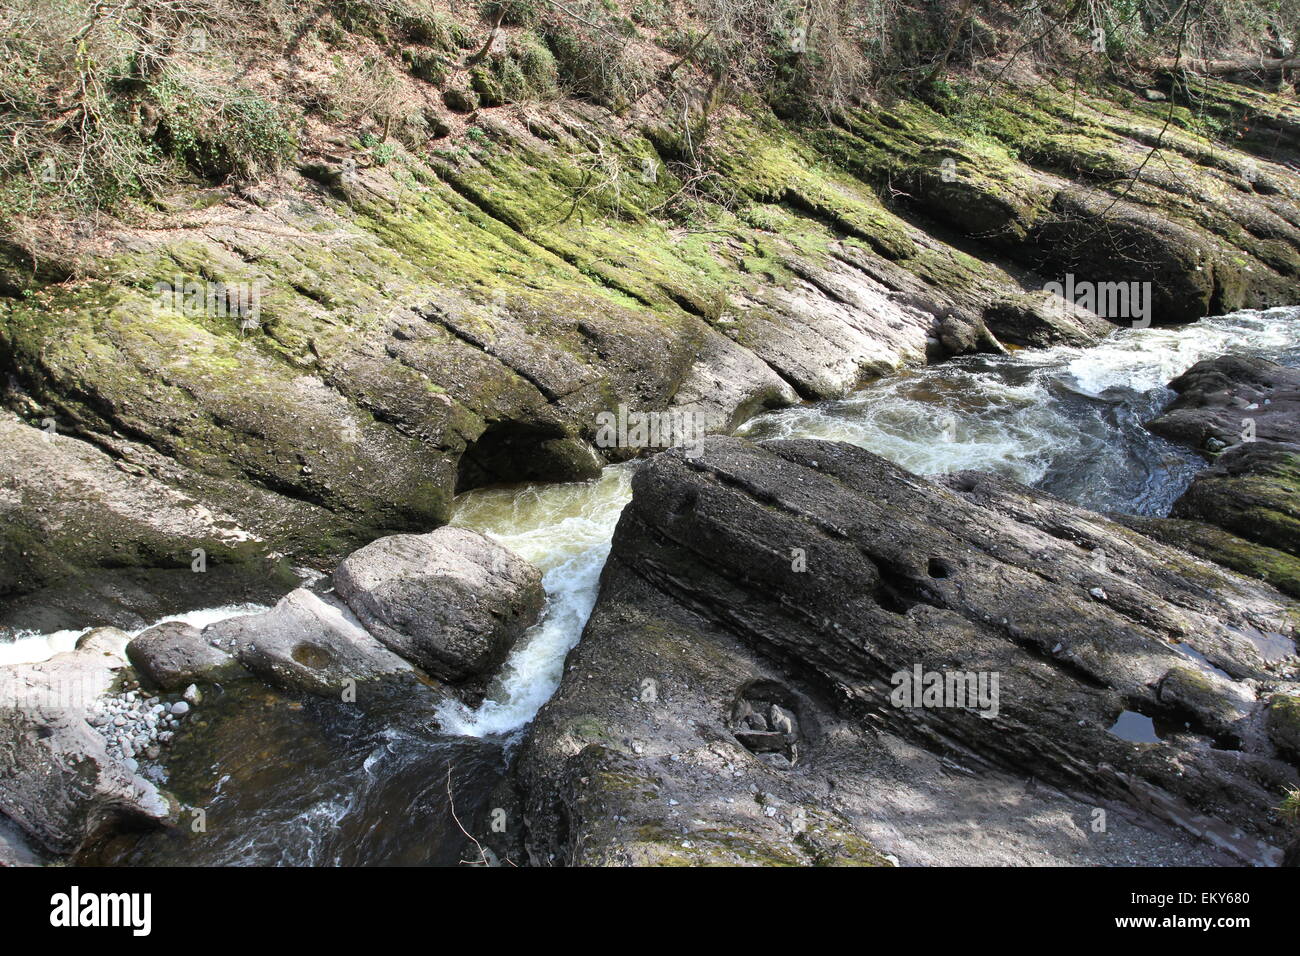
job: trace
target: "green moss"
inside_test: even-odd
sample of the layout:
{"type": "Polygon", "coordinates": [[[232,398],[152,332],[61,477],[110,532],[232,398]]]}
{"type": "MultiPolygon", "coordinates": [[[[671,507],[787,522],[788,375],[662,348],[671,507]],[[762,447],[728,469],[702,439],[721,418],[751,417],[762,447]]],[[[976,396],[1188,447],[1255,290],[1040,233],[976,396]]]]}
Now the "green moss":
{"type": "Polygon", "coordinates": [[[1294,761],[1300,762],[1300,697],[1281,694],[1275,696],[1270,700],[1267,718],[1267,725],[1270,738],[1279,749],[1285,753],[1294,761]]]}
{"type": "Polygon", "coordinates": [[[1278,810],[1284,819],[1300,831],[1300,789],[1293,789],[1288,790],[1278,810]]]}
{"type": "Polygon", "coordinates": [[[776,846],[738,834],[712,829],[693,830],[686,836],[655,825],[643,825],[636,829],[636,839],[625,848],[636,865],[673,867],[746,866],[784,867],[805,865],[805,860],[792,849],[776,846]]]}
{"type": "Polygon", "coordinates": [[[731,184],[749,198],[762,203],[785,203],[823,220],[837,230],[865,242],[882,255],[899,261],[915,254],[916,248],[904,223],[886,209],[863,182],[835,168],[787,132],[776,127],[762,128],[751,122],[736,120],[726,123],[718,132],[718,142],[711,152],[712,161],[726,175],[731,184]]]}

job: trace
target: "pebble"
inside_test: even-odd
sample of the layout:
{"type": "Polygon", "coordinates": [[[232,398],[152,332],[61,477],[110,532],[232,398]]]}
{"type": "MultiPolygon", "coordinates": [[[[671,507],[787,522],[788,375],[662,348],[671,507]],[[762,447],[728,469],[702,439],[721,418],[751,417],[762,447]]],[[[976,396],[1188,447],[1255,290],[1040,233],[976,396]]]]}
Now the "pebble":
{"type": "Polygon", "coordinates": [[[132,686],[127,686],[119,695],[102,699],[98,712],[87,717],[87,723],[104,736],[108,754],[135,773],[141,759],[156,760],[161,756],[161,748],[171,743],[182,720],[201,699],[201,692],[192,684],[183,694],[187,699],[170,704],[157,696],[150,696],[132,686]]]}

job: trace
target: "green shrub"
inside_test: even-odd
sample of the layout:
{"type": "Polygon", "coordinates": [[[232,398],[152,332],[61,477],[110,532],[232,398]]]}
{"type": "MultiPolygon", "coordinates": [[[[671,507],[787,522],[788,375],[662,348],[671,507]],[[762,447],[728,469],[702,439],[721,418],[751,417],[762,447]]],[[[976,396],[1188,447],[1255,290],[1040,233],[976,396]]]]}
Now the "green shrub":
{"type": "Polygon", "coordinates": [[[287,110],[246,89],[205,86],[174,76],[166,76],[150,88],[160,113],[160,137],[169,152],[199,173],[210,178],[252,178],[262,173],[273,172],[294,158],[298,148],[296,127],[287,110]]]}

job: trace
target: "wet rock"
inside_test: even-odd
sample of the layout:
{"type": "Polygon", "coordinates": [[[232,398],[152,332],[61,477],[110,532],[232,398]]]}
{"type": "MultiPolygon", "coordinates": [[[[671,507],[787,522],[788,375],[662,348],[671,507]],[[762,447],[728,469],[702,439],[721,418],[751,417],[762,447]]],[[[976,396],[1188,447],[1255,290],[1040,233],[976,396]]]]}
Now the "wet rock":
{"type": "Polygon", "coordinates": [[[218,649],[204,639],[199,630],[187,624],[172,621],[160,624],[143,632],[130,642],[126,652],[132,664],[144,678],[163,690],[173,691],[199,680],[211,682],[238,676],[244,670],[230,655],[218,649]]]}
{"type": "Polygon", "coordinates": [[[397,535],[380,539],[347,557],[333,575],[336,590],[364,626],[388,648],[432,674],[454,681],[485,674],[501,662],[521,633],[536,621],[545,599],[539,570],[485,536],[465,529],[445,527],[426,535],[397,535]]]}
{"type": "Polygon", "coordinates": [[[338,697],[355,689],[358,684],[393,677],[416,678],[412,666],[378,642],[340,601],[302,589],[290,593],[268,612],[218,621],[203,630],[203,639],[238,660],[243,666],[273,686],[289,690],[303,690],[317,695],[338,697]]]}
{"type": "Polygon", "coordinates": [[[958,355],[979,352],[1006,352],[1000,342],[991,335],[983,320],[961,309],[953,309],[948,311],[939,318],[936,329],[939,340],[949,354],[958,355]]]}
{"type": "Polygon", "coordinates": [[[1025,347],[1047,347],[1055,345],[1089,346],[1115,329],[1114,325],[1092,312],[1047,291],[1042,291],[1006,297],[995,302],[984,311],[983,320],[988,329],[1003,343],[1025,347]]]}
{"type": "Polygon", "coordinates": [[[1285,599],[1267,586],[1233,575],[1082,509],[994,476],[966,473],[934,484],[851,445],[805,441],[753,443],[711,438],[699,459],[668,452],[651,459],[634,478],[634,496],[619,523],[595,609],[558,692],[533,723],[519,766],[530,818],[530,851],[536,862],[646,861],[867,860],[884,848],[905,861],[1123,859],[1121,848],[1024,828],[1024,812],[1087,815],[1087,806],[1123,805],[1161,836],[1141,851],[1150,859],[1278,861],[1288,838],[1273,809],[1300,778],[1294,763],[1279,759],[1264,724],[1270,687],[1296,687],[1297,659],[1285,599]],[[976,805],[990,835],[977,846],[889,825],[900,803],[935,808],[927,786],[941,789],[949,826],[976,805]],[[639,753],[629,745],[645,717],[624,691],[650,676],[660,688],[654,739],[639,753]],[[1108,732],[1125,710],[1155,716],[1167,736],[1154,743],[1133,743],[1108,732]],[[773,750],[777,728],[788,718],[797,738],[797,760],[773,750]],[[988,810],[1014,791],[1021,811],[1014,822],[988,810]],[[790,838],[796,818],[817,838],[812,844],[790,838]],[[1095,549],[1105,550],[1111,571],[1095,568],[1095,549]],[[694,844],[688,854],[671,838],[683,834],[694,844]],[[1014,779],[1043,781],[1028,793],[1014,779]]]}
{"type": "Polygon", "coordinates": [[[41,662],[0,668],[0,812],[22,829],[35,845],[54,855],[70,854],[101,833],[122,826],[157,826],[173,818],[173,809],[153,784],[139,776],[123,751],[112,752],[105,736],[90,722],[112,703],[110,691],[126,661],[107,655],[95,645],[110,635],[99,635],[99,641],[41,662]]]}
{"type": "Polygon", "coordinates": [[[1171,509],[1170,518],[1123,519],[1131,526],[1231,568],[1269,582],[1292,595],[1300,595],[1300,371],[1258,358],[1230,355],[1201,361],[1169,384],[1179,395],[1148,427],[1154,432],[1218,456],[1213,466],[1197,475],[1171,509]]]}
{"type": "Polygon", "coordinates": [[[1170,511],[1173,518],[1201,521],[1221,528],[1242,539],[1293,556],[1300,556],[1300,444],[1257,442],[1242,444],[1224,453],[1211,468],[1197,475],[1170,511]]]}
{"type": "Polygon", "coordinates": [[[1226,355],[1200,361],[1168,384],[1179,395],[1146,427],[1166,438],[1201,449],[1207,449],[1210,441],[1217,441],[1219,449],[1252,442],[1300,443],[1300,371],[1262,358],[1248,356],[1226,355]]]}

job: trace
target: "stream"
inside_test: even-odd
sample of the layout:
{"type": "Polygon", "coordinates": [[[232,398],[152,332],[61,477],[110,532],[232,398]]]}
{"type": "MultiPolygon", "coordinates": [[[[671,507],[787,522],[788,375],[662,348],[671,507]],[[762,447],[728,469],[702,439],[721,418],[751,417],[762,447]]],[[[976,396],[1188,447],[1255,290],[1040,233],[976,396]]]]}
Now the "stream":
{"type": "MultiPolygon", "coordinates": [[[[465,853],[466,841],[450,816],[472,821],[486,811],[520,733],[558,686],[566,653],[575,645],[595,601],[598,581],[636,462],[612,466],[591,482],[479,489],[458,497],[452,523],[488,534],[542,569],[548,600],[543,619],[522,638],[476,709],[453,703],[429,713],[421,701],[395,700],[360,715],[330,703],[291,701],[268,690],[260,700],[224,714],[221,698],[202,707],[201,733],[179,742],[172,773],[184,767],[184,797],[206,809],[207,828],[121,838],[94,862],[153,864],[453,863],[465,853]],[[443,734],[422,731],[435,717],[443,734]]],[[[1164,384],[1200,359],[1228,352],[1255,354],[1300,367],[1300,307],[1236,313],[1177,328],[1119,330],[1092,348],[1057,348],[965,357],[888,376],[846,398],[767,413],[748,422],[739,433],[754,440],[797,437],[845,441],[870,449],[919,474],[937,474],[969,469],[994,471],[1095,510],[1163,515],[1206,462],[1199,454],[1149,433],[1142,427],[1173,395],[1164,384]]]]}

